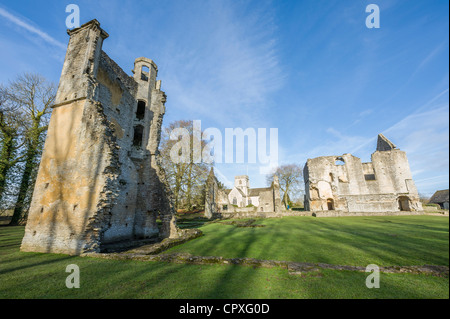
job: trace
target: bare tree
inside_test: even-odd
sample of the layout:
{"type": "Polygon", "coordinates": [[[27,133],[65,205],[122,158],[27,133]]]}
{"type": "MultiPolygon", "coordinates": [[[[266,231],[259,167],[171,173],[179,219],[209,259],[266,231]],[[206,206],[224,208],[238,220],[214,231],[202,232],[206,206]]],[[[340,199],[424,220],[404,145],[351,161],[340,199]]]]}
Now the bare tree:
{"type": "Polygon", "coordinates": [[[0,84],[0,200],[2,199],[6,189],[7,180],[12,168],[18,163],[23,160],[24,156],[20,156],[19,151],[24,144],[23,138],[24,126],[24,114],[18,105],[12,101],[8,89],[0,84]]]}
{"type": "Polygon", "coordinates": [[[298,164],[288,164],[280,166],[273,170],[271,174],[267,175],[267,182],[268,184],[272,183],[274,176],[277,175],[279,179],[280,187],[283,194],[282,201],[286,207],[288,206],[291,198],[298,197],[298,194],[303,191],[303,167],[298,164]]]}
{"type": "Polygon", "coordinates": [[[24,166],[13,216],[10,225],[14,225],[18,224],[20,220],[25,218],[24,213],[27,201],[31,195],[36,173],[38,167],[47,129],[52,106],[54,102],[56,94],[56,85],[48,81],[41,75],[25,73],[10,83],[8,91],[11,99],[22,110],[26,116],[24,143],[24,166]]]}
{"type": "MultiPolygon", "coordinates": [[[[168,180],[174,196],[176,209],[184,208],[191,209],[194,205],[198,206],[204,204],[204,188],[206,179],[211,165],[204,163],[194,163],[193,156],[194,156],[192,146],[194,141],[193,126],[193,121],[179,120],[169,124],[169,126],[165,127],[162,133],[160,152],[162,157],[162,164],[166,172],[168,180]],[[170,140],[170,133],[176,128],[184,128],[189,132],[190,142],[188,161],[180,163],[176,163],[172,161],[170,154],[172,147],[179,141],[170,140]]],[[[205,141],[198,141],[203,149],[205,141]]]]}

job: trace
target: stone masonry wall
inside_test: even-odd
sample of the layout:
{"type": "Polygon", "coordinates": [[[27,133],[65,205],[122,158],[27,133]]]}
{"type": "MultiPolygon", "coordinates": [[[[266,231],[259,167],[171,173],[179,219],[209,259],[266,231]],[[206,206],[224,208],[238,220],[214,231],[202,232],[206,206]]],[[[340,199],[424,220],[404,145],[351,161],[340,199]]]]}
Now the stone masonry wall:
{"type": "Polygon", "coordinates": [[[406,153],[398,149],[388,140],[380,134],[377,151],[372,154],[372,162],[363,164],[360,159],[350,154],[345,154],[341,156],[325,156],[307,160],[304,171],[306,193],[305,198],[305,209],[312,211],[368,212],[422,211],[418,193],[411,175],[406,153]]]}
{"type": "Polygon", "coordinates": [[[170,192],[164,173],[158,161],[158,150],[162,120],[165,110],[165,94],[160,89],[160,82],[156,82],[156,65],[148,59],[139,58],[140,65],[135,65],[134,76],[129,76],[101,49],[103,40],[108,36],[97,21],[93,20],[76,29],[69,31],[70,39],[41,161],[21,249],[23,251],[53,252],[72,254],[101,251],[103,244],[139,238],[160,237],[177,237],[178,231],[175,221],[170,192]],[[141,64],[155,66],[150,81],[141,76],[141,64]],[[145,118],[137,117],[138,100],[145,104],[145,118]],[[140,145],[136,146],[136,125],[142,125],[140,145]],[[158,227],[156,220],[161,217],[162,226],[158,227]]]}

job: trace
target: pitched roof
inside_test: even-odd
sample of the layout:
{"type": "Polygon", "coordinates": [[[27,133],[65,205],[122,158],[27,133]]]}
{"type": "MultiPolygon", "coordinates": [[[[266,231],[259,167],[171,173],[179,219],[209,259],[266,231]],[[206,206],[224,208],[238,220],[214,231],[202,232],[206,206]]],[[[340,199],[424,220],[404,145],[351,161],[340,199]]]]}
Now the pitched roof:
{"type": "Polygon", "coordinates": [[[449,191],[448,189],[446,190],[442,190],[436,191],[434,195],[431,197],[429,202],[432,203],[437,203],[435,204],[447,202],[449,201],[449,191]]]}
{"type": "Polygon", "coordinates": [[[261,192],[268,191],[269,191],[273,188],[268,187],[270,188],[255,188],[249,189],[249,196],[259,196],[261,192]]]}
{"type": "Polygon", "coordinates": [[[244,193],[237,187],[232,188],[234,189],[226,189],[224,190],[227,195],[229,195],[232,190],[235,189],[244,197],[246,197],[244,193]]]}
{"type": "MultiPolygon", "coordinates": [[[[267,191],[271,191],[273,189],[270,187],[266,188],[253,188],[249,189],[248,197],[255,196],[259,196],[261,192],[267,191]]],[[[232,190],[233,189],[225,189],[224,191],[226,195],[229,195],[232,190]]],[[[243,197],[246,197],[244,193],[240,189],[236,187],[236,188],[240,193],[243,197]]]]}

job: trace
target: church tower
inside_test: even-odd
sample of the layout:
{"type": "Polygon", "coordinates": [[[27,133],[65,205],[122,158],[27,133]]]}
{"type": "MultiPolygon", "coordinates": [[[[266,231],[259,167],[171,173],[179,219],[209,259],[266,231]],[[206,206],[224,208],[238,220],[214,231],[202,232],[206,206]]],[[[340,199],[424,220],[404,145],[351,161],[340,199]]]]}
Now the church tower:
{"type": "Polygon", "coordinates": [[[249,177],[246,175],[242,175],[238,176],[235,176],[235,187],[241,190],[244,194],[247,197],[249,193],[249,187],[250,189],[249,181],[249,177]]]}

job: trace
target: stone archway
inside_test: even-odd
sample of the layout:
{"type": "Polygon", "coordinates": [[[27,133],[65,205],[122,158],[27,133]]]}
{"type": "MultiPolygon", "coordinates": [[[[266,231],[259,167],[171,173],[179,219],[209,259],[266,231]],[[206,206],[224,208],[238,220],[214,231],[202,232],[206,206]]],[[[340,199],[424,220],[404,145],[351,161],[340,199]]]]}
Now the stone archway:
{"type": "Polygon", "coordinates": [[[411,202],[409,198],[410,197],[404,196],[400,196],[398,199],[399,210],[402,211],[411,211],[411,202]]]}

